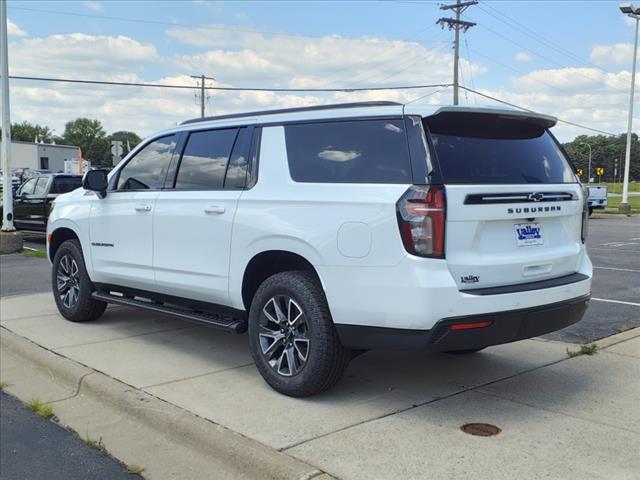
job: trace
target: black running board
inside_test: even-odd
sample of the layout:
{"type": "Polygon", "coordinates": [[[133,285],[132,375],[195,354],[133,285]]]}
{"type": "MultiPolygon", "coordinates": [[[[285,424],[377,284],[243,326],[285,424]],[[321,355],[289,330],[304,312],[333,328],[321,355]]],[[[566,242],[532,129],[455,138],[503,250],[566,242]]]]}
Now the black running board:
{"type": "Polygon", "coordinates": [[[93,292],[93,298],[100,301],[138,308],[185,319],[205,324],[237,333],[244,333],[247,329],[247,323],[244,319],[239,319],[218,314],[198,311],[172,306],[168,306],[161,303],[145,300],[141,300],[131,297],[115,295],[105,292],[93,292]]]}

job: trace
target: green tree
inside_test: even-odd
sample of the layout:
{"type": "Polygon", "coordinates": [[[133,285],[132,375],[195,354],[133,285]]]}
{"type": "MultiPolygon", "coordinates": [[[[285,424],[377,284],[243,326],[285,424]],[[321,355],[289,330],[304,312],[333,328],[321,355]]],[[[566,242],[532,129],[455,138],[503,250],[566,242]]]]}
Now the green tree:
{"type": "MultiPolygon", "coordinates": [[[[565,149],[577,167],[583,170],[582,181],[587,182],[589,151],[587,144],[591,147],[592,155],[592,169],[591,176],[598,180],[595,171],[597,167],[605,168],[605,173],[600,180],[611,182],[622,179],[625,159],[626,139],[626,133],[615,136],[593,135],[580,135],[573,140],[563,145],[565,149]],[[616,170],[617,163],[617,179],[613,177],[616,170]]],[[[638,135],[633,132],[631,147],[630,172],[630,181],[640,181],[640,141],[638,135]]]]}
{"type": "Polygon", "coordinates": [[[142,139],[134,132],[130,131],[120,131],[112,133],[109,137],[109,141],[123,141],[123,154],[125,155],[136,146],[140,143],[142,139]]]}
{"type": "Polygon", "coordinates": [[[12,140],[29,142],[42,141],[45,143],[51,143],[53,139],[53,131],[48,127],[35,124],[25,121],[18,123],[11,124],[11,136],[12,140]]]}
{"type": "Polygon", "coordinates": [[[110,165],[111,161],[110,144],[105,131],[100,121],[84,118],[80,118],[66,123],[64,132],[62,138],[65,144],[72,145],[76,145],[80,147],[84,158],[93,164],[110,165]]]}

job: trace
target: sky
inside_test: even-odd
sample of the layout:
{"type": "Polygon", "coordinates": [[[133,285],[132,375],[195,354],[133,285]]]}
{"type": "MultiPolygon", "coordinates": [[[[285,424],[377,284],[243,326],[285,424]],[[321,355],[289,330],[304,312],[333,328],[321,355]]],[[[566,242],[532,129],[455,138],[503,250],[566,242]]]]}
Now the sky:
{"type": "MultiPolygon", "coordinates": [[[[208,86],[310,88],[345,88],[443,84],[452,82],[453,63],[452,32],[435,24],[438,18],[452,14],[439,8],[443,2],[410,0],[388,1],[166,1],[8,1],[10,75],[185,85],[197,84],[190,76],[204,74],[215,79],[207,82],[208,86]]],[[[619,12],[617,1],[482,1],[464,12],[463,19],[477,24],[461,36],[461,83],[482,93],[571,122],[616,134],[626,132],[635,22],[619,12]]],[[[101,120],[108,133],[128,129],[144,136],[200,114],[194,90],[87,85],[11,80],[11,122],[27,121],[48,126],[61,136],[65,122],[82,116],[101,120]]],[[[298,93],[209,91],[206,108],[207,115],[362,100],[389,100],[419,104],[444,105],[452,103],[452,88],[438,88],[415,90],[387,90],[370,92],[298,93]]],[[[594,132],[560,122],[553,132],[562,141],[594,132]]],[[[460,104],[499,106],[494,102],[468,92],[461,92],[460,104]]],[[[635,131],[639,130],[640,104],[635,100],[635,131]]]]}

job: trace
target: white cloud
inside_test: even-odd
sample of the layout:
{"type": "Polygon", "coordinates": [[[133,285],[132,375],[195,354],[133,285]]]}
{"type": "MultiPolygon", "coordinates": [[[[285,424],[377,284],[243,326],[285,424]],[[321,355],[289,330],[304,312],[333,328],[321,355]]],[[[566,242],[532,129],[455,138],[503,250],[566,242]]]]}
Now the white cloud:
{"type": "Polygon", "coordinates": [[[616,44],[602,45],[593,45],[590,57],[591,61],[599,65],[610,65],[630,69],[632,63],[633,49],[633,45],[630,43],[614,43],[616,44]]]}
{"type": "Polygon", "coordinates": [[[6,20],[8,21],[7,28],[7,33],[9,37],[20,37],[27,36],[27,33],[23,30],[16,24],[9,19],[6,20]]]}
{"type": "Polygon", "coordinates": [[[515,60],[519,62],[529,62],[533,60],[534,56],[526,52],[517,52],[515,56],[515,60]]]}
{"type": "Polygon", "coordinates": [[[76,78],[124,78],[142,70],[145,63],[157,61],[158,55],[154,46],[150,44],[143,44],[129,37],[96,36],[79,33],[74,33],[40,38],[31,38],[12,43],[10,47],[10,73],[14,75],[33,75],[42,76],[45,71],[47,76],[61,77],[68,76],[76,78]]]}
{"type": "Polygon", "coordinates": [[[104,11],[104,7],[100,2],[94,1],[84,1],[83,4],[86,8],[93,11],[100,12],[104,11]]]}
{"type": "MultiPolygon", "coordinates": [[[[220,86],[275,86],[295,88],[309,88],[405,85],[450,82],[453,58],[443,44],[427,47],[419,43],[372,37],[349,38],[333,35],[315,38],[177,28],[166,31],[168,37],[191,46],[191,53],[161,57],[154,45],[123,36],[105,36],[77,33],[37,38],[16,39],[11,45],[10,66],[12,75],[26,75],[147,82],[193,86],[196,82],[188,75],[204,73],[217,79],[214,84],[220,86]],[[165,68],[165,75],[150,75],[150,66],[165,68]]],[[[61,133],[65,122],[81,116],[101,119],[107,131],[132,130],[144,136],[199,114],[193,90],[41,83],[14,81],[12,85],[12,111],[15,121],[27,120],[48,125],[61,133]]],[[[512,103],[607,131],[620,132],[625,130],[627,94],[630,77],[629,71],[605,72],[596,68],[572,68],[536,70],[513,78],[502,87],[483,91],[512,103]]],[[[432,105],[451,104],[451,88],[444,91],[422,89],[324,93],[229,92],[211,91],[206,113],[214,114],[354,101],[381,100],[409,102],[425,96],[416,103],[432,105]]],[[[467,81],[468,71],[472,71],[477,85],[482,85],[482,74],[488,70],[484,65],[463,62],[461,68],[467,81]]],[[[585,131],[561,124],[556,131],[562,141],[585,131]]],[[[492,102],[461,92],[461,102],[484,104],[492,102]]]]}

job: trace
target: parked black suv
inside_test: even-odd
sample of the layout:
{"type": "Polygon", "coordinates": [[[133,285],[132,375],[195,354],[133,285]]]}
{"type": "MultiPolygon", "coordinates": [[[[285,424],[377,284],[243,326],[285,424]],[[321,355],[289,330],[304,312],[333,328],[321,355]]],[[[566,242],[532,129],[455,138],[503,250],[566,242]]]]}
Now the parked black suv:
{"type": "Polygon", "coordinates": [[[14,224],[16,229],[40,232],[45,232],[51,206],[54,199],[60,194],[66,193],[82,186],[82,176],[78,175],[57,173],[32,176],[17,189],[14,195],[14,224]]]}

